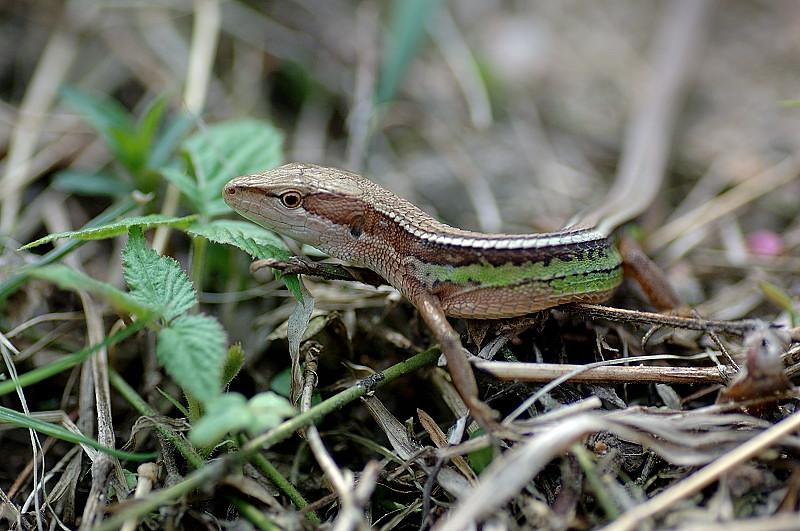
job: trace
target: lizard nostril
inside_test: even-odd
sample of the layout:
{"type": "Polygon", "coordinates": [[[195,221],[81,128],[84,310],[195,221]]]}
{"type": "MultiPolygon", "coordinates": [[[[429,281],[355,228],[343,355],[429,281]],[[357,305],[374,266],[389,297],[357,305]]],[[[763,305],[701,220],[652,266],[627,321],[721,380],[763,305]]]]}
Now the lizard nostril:
{"type": "Polygon", "coordinates": [[[236,188],[233,186],[229,185],[224,188],[226,195],[235,195],[236,193],[236,188]]]}

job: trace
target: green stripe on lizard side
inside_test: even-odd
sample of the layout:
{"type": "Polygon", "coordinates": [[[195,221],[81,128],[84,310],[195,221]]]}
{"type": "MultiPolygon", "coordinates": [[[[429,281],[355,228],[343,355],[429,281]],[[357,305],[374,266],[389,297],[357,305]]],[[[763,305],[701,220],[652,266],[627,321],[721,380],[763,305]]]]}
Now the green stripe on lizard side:
{"type": "Polygon", "coordinates": [[[578,258],[567,260],[554,258],[546,262],[530,262],[522,264],[512,264],[492,265],[486,262],[457,266],[416,262],[416,267],[421,276],[430,287],[441,283],[452,283],[460,285],[490,288],[508,287],[533,282],[545,283],[552,289],[554,294],[591,293],[611,290],[618,286],[622,279],[621,257],[615,247],[609,245],[591,258],[578,258]]]}

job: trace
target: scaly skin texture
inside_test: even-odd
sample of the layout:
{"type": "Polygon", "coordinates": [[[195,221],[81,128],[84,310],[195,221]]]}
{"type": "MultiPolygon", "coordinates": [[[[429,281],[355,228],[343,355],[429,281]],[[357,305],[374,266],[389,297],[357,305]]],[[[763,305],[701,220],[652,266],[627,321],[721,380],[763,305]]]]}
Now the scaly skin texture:
{"type": "Polygon", "coordinates": [[[342,170],[295,163],[262,173],[234,179],[225,188],[225,200],[237,212],[261,225],[318,248],[332,256],[373,269],[413,302],[416,290],[423,289],[436,296],[448,316],[480,319],[515,317],[569,302],[599,302],[608,298],[622,279],[621,259],[615,247],[602,235],[587,229],[578,229],[555,233],[519,235],[477,233],[454,228],[439,222],[410,203],[360,176],[342,170]],[[292,209],[281,204],[280,195],[293,191],[299,194],[302,203],[292,209]]]}
{"type": "Polygon", "coordinates": [[[459,337],[447,321],[446,315],[479,319],[515,317],[570,302],[599,302],[607,299],[622,280],[621,256],[606,237],[589,229],[574,229],[544,234],[486,234],[458,229],[439,222],[412,204],[361,176],[342,170],[307,164],[292,163],[262,173],[235,178],[226,185],[224,195],[225,202],[243,216],[263,226],[318,248],[334,257],[372,269],[384,278],[414,304],[440,343],[456,386],[472,412],[483,425],[492,424],[490,411],[477,397],[477,387],[469,365],[464,357],[459,337]]]}

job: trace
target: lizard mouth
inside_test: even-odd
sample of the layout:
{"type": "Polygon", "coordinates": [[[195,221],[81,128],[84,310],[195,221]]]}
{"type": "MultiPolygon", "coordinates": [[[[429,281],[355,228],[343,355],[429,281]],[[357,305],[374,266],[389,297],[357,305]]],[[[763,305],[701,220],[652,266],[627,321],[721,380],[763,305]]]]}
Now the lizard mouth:
{"type": "MultiPolygon", "coordinates": [[[[242,216],[260,225],[272,230],[293,235],[302,233],[306,224],[296,224],[274,217],[265,216],[263,206],[255,201],[246,198],[244,193],[234,192],[235,199],[231,201],[225,201],[229,206],[242,216]]],[[[226,199],[231,196],[226,195],[226,199]]]]}

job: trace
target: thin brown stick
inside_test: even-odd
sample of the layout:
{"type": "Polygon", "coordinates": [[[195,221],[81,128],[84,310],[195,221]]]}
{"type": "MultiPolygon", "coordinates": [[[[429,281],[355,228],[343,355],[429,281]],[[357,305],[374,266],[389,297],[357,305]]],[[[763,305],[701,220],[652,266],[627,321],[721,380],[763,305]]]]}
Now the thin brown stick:
{"type": "Polygon", "coordinates": [[[582,314],[618,322],[632,322],[645,324],[660,325],[692,330],[722,332],[740,335],[764,326],[764,322],[759,320],[746,320],[730,321],[710,320],[634,310],[615,308],[603,305],[579,303],[569,304],[557,308],[563,311],[582,314]]]}
{"type": "Polygon", "coordinates": [[[602,366],[585,369],[584,365],[510,362],[480,360],[473,363],[473,367],[488,372],[497,379],[541,383],[546,383],[574,372],[576,373],[569,379],[573,383],[609,383],[613,384],[626,383],[703,384],[725,384],[731,375],[727,369],[712,367],[665,367],[643,366],[602,366]]]}

